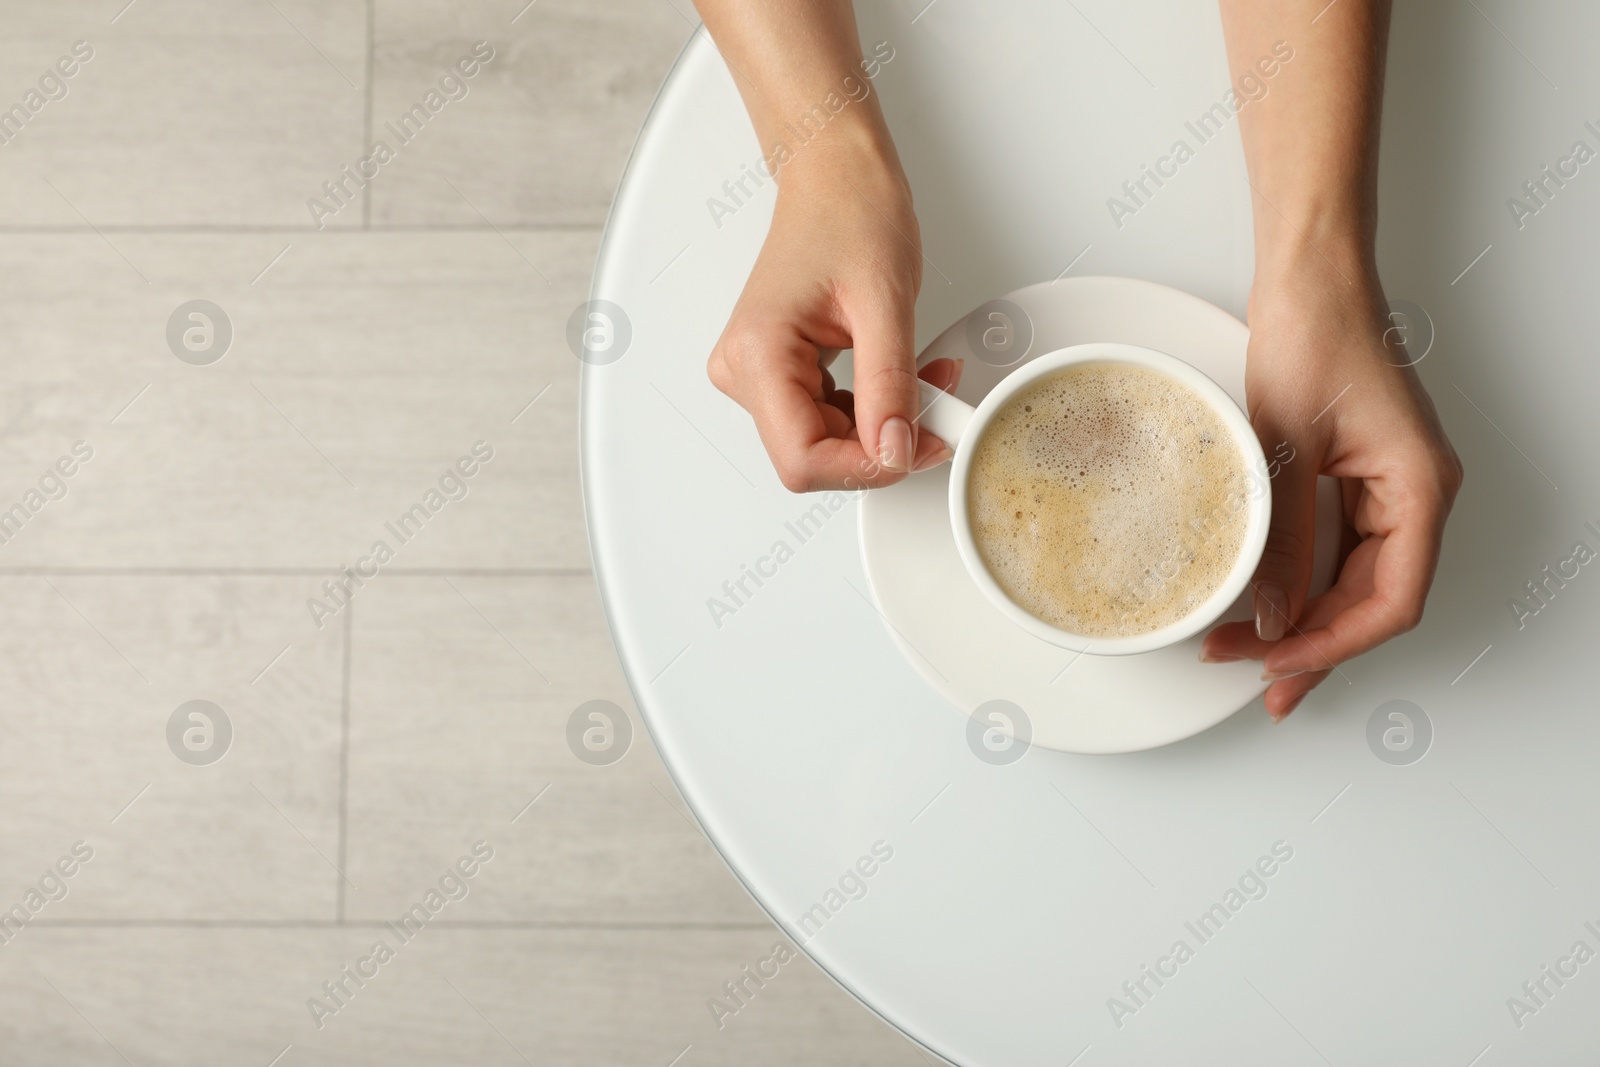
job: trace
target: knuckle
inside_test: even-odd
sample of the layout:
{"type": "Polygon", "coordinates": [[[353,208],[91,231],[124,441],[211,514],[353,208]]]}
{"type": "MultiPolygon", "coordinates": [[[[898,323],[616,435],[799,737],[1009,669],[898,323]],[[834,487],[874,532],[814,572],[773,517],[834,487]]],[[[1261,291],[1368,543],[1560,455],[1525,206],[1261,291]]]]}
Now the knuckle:
{"type": "Polygon", "coordinates": [[[1452,449],[1447,455],[1444,467],[1444,481],[1448,498],[1453,500],[1464,482],[1464,465],[1457,454],[1452,449]]]}
{"type": "Polygon", "coordinates": [[[728,326],[714,349],[713,358],[720,358],[731,376],[737,376],[746,365],[754,361],[767,346],[767,338],[763,331],[743,323],[733,323],[728,326]]]}
{"type": "Polygon", "coordinates": [[[922,258],[900,241],[887,250],[873,257],[865,280],[855,283],[852,288],[854,292],[883,314],[894,315],[896,310],[912,304],[920,287],[922,258]]]}
{"type": "Polygon", "coordinates": [[[1272,528],[1263,552],[1263,563],[1276,570],[1289,571],[1296,569],[1309,557],[1312,547],[1309,534],[1298,529],[1286,526],[1272,528]]]}
{"type": "Polygon", "coordinates": [[[1396,622],[1397,633],[1407,633],[1417,628],[1421,623],[1424,613],[1424,604],[1420,601],[1397,605],[1394,613],[1396,622]]]}
{"type": "Polygon", "coordinates": [[[857,384],[858,396],[863,390],[879,395],[912,397],[916,395],[917,377],[913,367],[897,362],[871,368],[857,384]]]}
{"type": "Polygon", "coordinates": [[[732,377],[728,365],[719,348],[713,351],[706,364],[707,375],[713,386],[726,395],[731,395],[732,383],[732,377]]]}
{"type": "Polygon", "coordinates": [[[915,369],[906,362],[894,361],[873,366],[868,372],[867,377],[871,381],[893,384],[912,384],[916,379],[915,369]]]}
{"type": "Polygon", "coordinates": [[[812,484],[812,474],[803,462],[789,456],[773,456],[774,468],[782,485],[791,493],[800,494],[810,491],[812,484]]]}
{"type": "Polygon", "coordinates": [[[1464,473],[1461,463],[1454,453],[1447,450],[1434,456],[1428,470],[1418,480],[1418,494],[1423,504],[1428,510],[1441,513],[1447,512],[1452,506],[1463,482],[1464,473]]]}

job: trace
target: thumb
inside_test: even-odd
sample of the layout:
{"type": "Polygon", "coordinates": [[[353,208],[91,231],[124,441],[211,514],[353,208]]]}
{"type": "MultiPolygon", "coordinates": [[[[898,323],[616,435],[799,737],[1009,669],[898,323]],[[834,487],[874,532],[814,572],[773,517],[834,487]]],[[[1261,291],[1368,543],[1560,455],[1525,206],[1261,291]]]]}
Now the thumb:
{"type": "Polygon", "coordinates": [[[1269,457],[1267,474],[1271,478],[1272,512],[1266,546],[1252,582],[1257,636],[1268,642],[1280,641],[1298,620],[1306,600],[1312,566],[1318,465],[1307,442],[1292,451],[1278,443],[1287,440],[1270,426],[1262,426],[1259,434],[1269,457]]]}
{"type": "Polygon", "coordinates": [[[909,299],[891,300],[864,305],[850,323],[854,350],[853,392],[857,432],[864,451],[889,471],[910,472],[917,457],[918,380],[912,348],[914,332],[912,303],[909,299]]]}

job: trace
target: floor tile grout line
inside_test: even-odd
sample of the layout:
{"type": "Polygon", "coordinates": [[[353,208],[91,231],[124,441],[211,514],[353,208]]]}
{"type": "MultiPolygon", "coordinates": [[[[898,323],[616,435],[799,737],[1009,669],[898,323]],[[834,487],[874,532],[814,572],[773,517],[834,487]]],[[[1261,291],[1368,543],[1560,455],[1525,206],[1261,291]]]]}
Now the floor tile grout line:
{"type": "MultiPolygon", "coordinates": [[[[349,755],[351,670],[354,602],[347,605],[343,620],[343,646],[341,672],[339,791],[338,810],[339,821],[338,838],[339,872],[348,869],[348,781],[349,755]]],[[[336,921],[340,926],[345,924],[346,896],[343,877],[336,882],[336,921]]]]}
{"type": "MultiPolygon", "coordinates": [[[[366,0],[365,8],[366,36],[366,65],[363,92],[364,97],[363,116],[363,140],[359,148],[358,159],[368,152],[372,143],[373,92],[375,73],[375,0],[366,0]]],[[[362,231],[371,231],[372,183],[368,182],[362,188],[362,231]]]]}

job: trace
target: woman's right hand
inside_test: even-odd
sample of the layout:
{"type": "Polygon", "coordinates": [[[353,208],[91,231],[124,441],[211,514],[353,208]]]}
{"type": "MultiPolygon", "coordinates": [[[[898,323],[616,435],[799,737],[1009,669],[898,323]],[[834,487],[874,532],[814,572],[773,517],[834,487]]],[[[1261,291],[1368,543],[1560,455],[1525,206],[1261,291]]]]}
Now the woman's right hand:
{"type": "MultiPolygon", "coordinates": [[[[707,364],[711,383],[750,412],[781,482],[793,492],[881,487],[949,459],[951,450],[933,434],[917,432],[919,405],[915,360],[913,310],[922,275],[920,239],[909,188],[891,146],[880,144],[871,130],[840,131],[830,127],[828,138],[802,146],[780,172],[774,217],[758,260],[707,364]],[[829,366],[840,349],[854,350],[853,392],[836,388],[829,366]]],[[[938,387],[954,390],[960,366],[941,359],[923,369],[922,376],[938,387]]]]}

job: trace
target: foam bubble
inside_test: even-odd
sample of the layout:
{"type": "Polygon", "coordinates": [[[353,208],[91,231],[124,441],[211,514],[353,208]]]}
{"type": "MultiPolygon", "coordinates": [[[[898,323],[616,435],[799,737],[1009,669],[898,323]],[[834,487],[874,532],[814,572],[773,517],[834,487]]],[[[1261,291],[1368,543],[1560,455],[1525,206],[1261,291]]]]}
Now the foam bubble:
{"type": "Polygon", "coordinates": [[[1156,631],[1193,613],[1225,581],[1240,553],[1249,516],[1248,467],[1231,430],[1197,393],[1171,376],[1124,363],[1077,364],[1028,385],[1002,407],[976,444],[968,482],[969,512],[980,557],[1007,595],[1025,610],[1053,626],[1089,637],[1131,636],[1156,631]]]}

